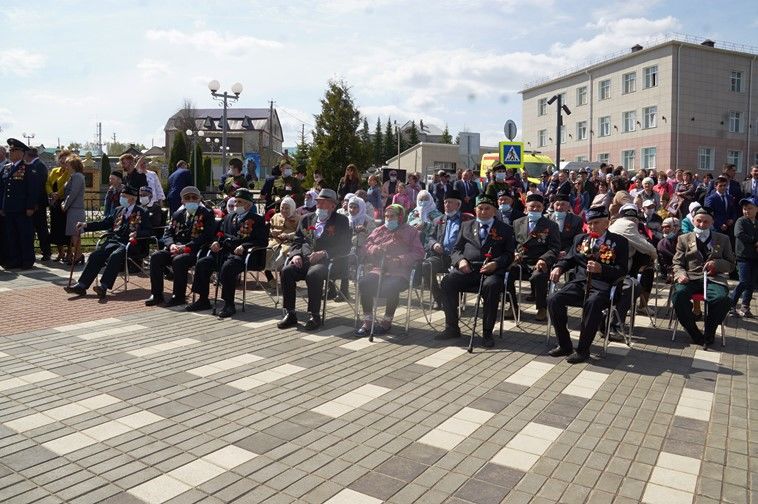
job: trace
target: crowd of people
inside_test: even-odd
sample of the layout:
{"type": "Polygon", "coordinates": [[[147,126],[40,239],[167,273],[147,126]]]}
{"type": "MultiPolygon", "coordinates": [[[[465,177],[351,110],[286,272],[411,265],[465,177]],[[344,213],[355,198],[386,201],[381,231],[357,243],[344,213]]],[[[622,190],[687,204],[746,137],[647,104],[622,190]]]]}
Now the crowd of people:
{"type": "Polygon", "coordinates": [[[265,180],[258,197],[242,172],[242,161],[234,157],[220,189],[224,198],[213,206],[186,177],[186,163],[180,162],[169,181],[168,198],[144,161],[125,154],[120,160],[123,171],[112,171],[102,220],[85,222],[83,201],[84,183],[80,158],[63,150],[58,157],[60,165],[44,176],[32,150],[17,140],[9,139],[10,163],[0,149],[0,213],[3,219],[5,268],[28,267],[34,263],[33,235],[36,229],[44,261],[50,259],[50,244],[58,246],[58,258],[75,263],[84,260],[77,242],[83,231],[107,230],[107,236],[87,258],[83,272],[69,291],[83,296],[90,287],[104,300],[129,256],[149,253],[139,242],[155,235],[160,246],[148,256],[152,292],[145,305],[184,306],[187,311],[216,310],[209,291],[216,271],[222,304],[218,317],[233,317],[239,276],[245,269],[264,273],[269,287],[281,286],[284,316],[277,325],[281,329],[297,326],[296,284],[305,280],[308,297],[306,331],[321,327],[323,298],[351,302],[350,283],[359,267],[363,274],[356,280],[361,321],[356,336],[390,332],[401,292],[407,289],[413,271],[431,290],[434,308],[444,310],[445,328],[435,338],[454,341],[461,338],[459,301],[461,292],[475,293],[482,299],[482,346],[494,347],[493,331],[501,308],[506,318],[520,317],[519,302],[535,303],[537,322],[551,321],[559,342],[549,353],[577,363],[588,359],[590,346],[604,320],[603,312],[614,302],[620,315],[613,329],[619,335],[630,310],[647,315],[655,277],[671,286],[671,304],[681,325],[696,344],[712,344],[716,330],[730,311],[732,316],[750,318],[753,291],[758,279],[758,166],[752,166],[749,180],[737,181],[735,167],[727,164],[713,181],[686,171],[629,170],[604,164],[593,169],[545,171],[539,183],[520,178],[522,173],[497,163],[482,181],[470,170],[436,173],[427,188],[419,176],[386,169],[386,181],[374,174],[363,179],[357,166],[349,164],[336,189],[328,187],[318,169],[313,172],[313,187],[305,188],[305,175],[285,161],[265,180]],[[583,307],[579,344],[574,348],[567,327],[567,306],[583,307]],[[515,291],[519,281],[531,284],[530,295],[521,300],[515,291]],[[706,308],[692,298],[704,293],[707,315],[702,331],[696,323],[706,308]],[[164,300],[164,278],[173,278],[172,296],[164,300]],[[736,269],[737,284],[729,293],[727,280],[736,269]],[[165,223],[160,218],[165,199],[170,211],[165,223]],[[377,317],[377,299],[384,300],[384,315],[377,317]],[[499,306],[505,290],[510,307],[499,306]],[[610,291],[616,285],[619,298],[610,300],[610,291]],[[47,235],[47,214],[49,205],[51,226],[47,235]],[[550,294],[549,284],[559,286],[550,294]]]}

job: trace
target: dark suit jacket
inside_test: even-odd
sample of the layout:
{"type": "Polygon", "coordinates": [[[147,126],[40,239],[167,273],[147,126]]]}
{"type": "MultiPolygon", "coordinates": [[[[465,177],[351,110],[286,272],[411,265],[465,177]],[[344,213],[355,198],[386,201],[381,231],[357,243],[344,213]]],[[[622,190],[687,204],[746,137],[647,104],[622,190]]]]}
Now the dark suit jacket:
{"type": "Polygon", "coordinates": [[[47,208],[49,206],[46,187],[48,176],[48,170],[46,165],[37,158],[30,165],[35,177],[38,187],[38,197],[37,204],[38,208],[43,209],[47,208]]]}
{"type": "Polygon", "coordinates": [[[195,216],[191,217],[184,208],[180,209],[173,213],[170,224],[166,227],[163,237],[163,243],[167,247],[173,244],[183,244],[192,248],[192,253],[196,253],[201,248],[211,243],[215,238],[216,227],[217,227],[213,211],[201,205],[196,212],[195,216]]]}
{"type": "Polygon", "coordinates": [[[125,186],[130,186],[137,189],[148,185],[147,178],[145,174],[138,172],[136,168],[131,171],[133,172],[124,175],[123,182],[125,186]]]}
{"type": "Polygon", "coordinates": [[[440,183],[435,185],[434,192],[434,196],[436,204],[438,210],[444,213],[444,198],[449,192],[453,190],[453,184],[449,182],[445,184],[440,183]]]}
{"type": "Polygon", "coordinates": [[[737,216],[737,208],[735,199],[727,193],[725,196],[728,204],[725,206],[721,195],[714,191],[706,197],[704,206],[709,207],[714,211],[714,220],[713,229],[717,231],[721,231],[721,226],[725,224],[727,220],[736,220],[737,216]]]}
{"type": "MultiPolygon", "coordinates": [[[[752,194],[753,185],[753,181],[752,177],[741,183],[742,193],[743,191],[743,197],[750,197],[752,194]]],[[[758,194],[755,195],[758,196],[758,194]]]]}
{"type": "Polygon", "coordinates": [[[557,261],[560,250],[560,235],[557,224],[545,217],[540,218],[536,223],[531,234],[528,231],[528,217],[522,217],[514,222],[513,226],[516,243],[516,252],[522,254],[522,263],[532,266],[540,259],[544,260],[550,268],[557,261]]]}
{"type": "Polygon", "coordinates": [[[472,180],[468,182],[468,192],[466,189],[466,184],[463,180],[459,180],[454,183],[454,188],[459,191],[462,202],[462,211],[467,212],[472,212],[475,204],[475,199],[480,193],[478,185],[472,180]],[[467,196],[471,199],[467,203],[462,199],[467,196]]]}
{"type": "Polygon", "coordinates": [[[462,223],[458,239],[451,255],[452,264],[456,266],[463,258],[473,265],[472,269],[477,270],[485,260],[484,254],[491,253],[493,261],[497,263],[496,274],[504,274],[511,265],[515,249],[515,240],[512,227],[495,219],[487,236],[483,242],[479,239],[479,224],[475,219],[462,223]]]}
{"type": "MultiPolygon", "coordinates": [[[[434,245],[438,243],[444,246],[444,241],[448,218],[443,213],[443,216],[435,221],[433,230],[427,240],[425,247],[428,254],[436,255],[432,250],[434,245]]],[[[461,222],[461,226],[466,222],[473,219],[470,215],[466,214],[460,213],[461,222]]]]}
{"type": "Polygon", "coordinates": [[[192,185],[192,176],[190,170],[185,168],[181,168],[174,171],[168,178],[168,191],[167,198],[170,210],[173,214],[181,205],[181,199],[180,192],[186,187],[192,185]]]}
{"type": "Polygon", "coordinates": [[[289,252],[289,257],[300,255],[306,258],[314,251],[327,251],[329,258],[334,258],[348,254],[351,248],[351,233],[348,218],[334,211],[325,223],[323,231],[318,239],[314,235],[314,231],[308,228],[315,226],[317,218],[316,213],[308,214],[302,217],[296,230],[294,242],[289,252]]]}
{"type": "Polygon", "coordinates": [[[136,231],[137,238],[144,238],[150,236],[152,232],[152,227],[147,210],[137,204],[135,204],[131,214],[128,219],[123,218],[126,208],[121,206],[117,208],[113,215],[106,217],[100,221],[90,222],[86,224],[86,231],[98,231],[107,230],[110,232],[109,241],[117,241],[123,244],[127,244],[131,233],[136,231]]]}
{"type": "MultiPolygon", "coordinates": [[[[727,193],[734,198],[737,203],[743,196],[743,188],[741,183],[735,180],[730,180],[727,189],[727,193]]],[[[709,197],[716,192],[715,187],[716,180],[714,178],[709,184],[706,195],[706,198],[709,197]]]]}
{"type": "Polygon", "coordinates": [[[263,247],[267,246],[269,237],[269,229],[265,222],[263,217],[255,214],[255,207],[251,207],[251,210],[239,216],[235,213],[231,213],[226,216],[222,222],[221,229],[223,236],[219,241],[222,245],[225,251],[231,253],[236,247],[241,246],[246,248],[255,247],[263,247]]]}
{"type": "MultiPolygon", "coordinates": [[[[613,258],[605,260],[600,260],[602,269],[601,273],[592,275],[592,289],[603,291],[610,291],[612,284],[627,274],[628,270],[628,260],[629,248],[627,239],[622,236],[606,231],[604,241],[613,251],[613,258]]],[[[584,248],[589,246],[590,238],[588,234],[579,234],[575,238],[572,246],[564,259],[557,262],[555,266],[560,268],[564,272],[576,267],[576,274],[573,282],[583,282],[587,280],[586,266],[588,261],[588,256],[583,253],[584,248]]]]}
{"type": "Polygon", "coordinates": [[[582,233],[583,222],[581,218],[572,213],[567,213],[566,220],[565,218],[563,229],[560,230],[560,243],[561,241],[560,250],[568,252],[566,251],[572,246],[574,239],[577,235],[582,233]]]}

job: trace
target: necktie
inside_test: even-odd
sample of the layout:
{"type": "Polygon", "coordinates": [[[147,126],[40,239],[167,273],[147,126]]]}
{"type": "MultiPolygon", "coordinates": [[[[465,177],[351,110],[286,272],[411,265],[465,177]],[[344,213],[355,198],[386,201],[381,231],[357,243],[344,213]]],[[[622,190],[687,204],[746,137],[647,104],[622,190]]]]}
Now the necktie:
{"type": "Polygon", "coordinates": [[[758,197],[758,180],[753,180],[752,186],[753,186],[752,194],[754,197],[758,197]]]}
{"type": "Polygon", "coordinates": [[[480,241],[484,241],[486,239],[488,227],[490,227],[486,224],[482,224],[480,227],[479,235],[480,239],[480,241]]]}
{"type": "Polygon", "coordinates": [[[725,210],[728,208],[727,199],[725,195],[721,197],[722,198],[725,210]]]}
{"type": "Polygon", "coordinates": [[[465,184],[465,191],[467,196],[469,193],[469,185],[467,181],[463,183],[465,184]]]}

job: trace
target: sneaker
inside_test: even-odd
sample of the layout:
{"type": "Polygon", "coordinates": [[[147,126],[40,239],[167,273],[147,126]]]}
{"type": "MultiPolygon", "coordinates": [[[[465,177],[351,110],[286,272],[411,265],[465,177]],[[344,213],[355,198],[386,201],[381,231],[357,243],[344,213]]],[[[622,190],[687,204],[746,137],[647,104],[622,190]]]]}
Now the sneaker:
{"type": "Polygon", "coordinates": [[[750,319],[754,318],[754,316],[751,311],[749,307],[744,307],[738,312],[741,316],[741,317],[750,319]]]}
{"type": "Polygon", "coordinates": [[[729,311],[729,316],[737,318],[740,318],[742,315],[739,310],[735,307],[731,307],[729,311]]]}

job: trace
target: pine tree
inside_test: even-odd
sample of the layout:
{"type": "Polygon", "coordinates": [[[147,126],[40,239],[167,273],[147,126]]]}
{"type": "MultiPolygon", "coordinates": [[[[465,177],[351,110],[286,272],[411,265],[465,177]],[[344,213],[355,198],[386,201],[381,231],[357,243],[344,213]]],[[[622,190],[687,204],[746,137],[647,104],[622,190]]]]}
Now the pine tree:
{"type": "Polygon", "coordinates": [[[383,163],[387,163],[388,160],[397,154],[397,142],[395,132],[390,118],[388,117],[385,130],[384,144],[383,148],[384,156],[383,163]]]}
{"type": "Polygon", "coordinates": [[[202,173],[203,154],[201,146],[197,144],[195,149],[195,153],[191,160],[188,162],[192,164],[191,171],[190,169],[194,182],[195,178],[195,173],[197,173],[197,182],[199,185],[201,178],[202,173]],[[194,166],[196,162],[197,166],[194,166]]]}
{"type": "MultiPolygon", "coordinates": [[[[308,168],[311,148],[306,139],[304,129],[302,127],[299,141],[296,147],[297,150],[293,160],[294,164],[293,168],[300,170],[306,170],[306,174],[308,168]]],[[[307,174],[306,179],[306,186],[312,186],[312,178],[310,181],[307,174]]]]}
{"type": "Polygon", "coordinates": [[[111,172],[111,167],[109,158],[107,154],[103,154],[101,158],[101,183],[105,186],[109,186],[109,176],[111,172]]]}
{"type": "Polygon", "coordinates": [[[383,137],[381,125],[381,121],[379,117],[377,117],[377,121],[374,136],[372,148],[373,148],[373,155],[372,157],[374,166],[378,166],[379,167],[384,165],[383,152],[383,137]]]}
{"type": "Polygon", "coordinates": [[[450,134],[448,129],[448,125],[446,124],[442,135],[441,142],[444,144],[451,144],[452,142],[452,138],[450,134]]]}
{"type": "Polygon", "coordinates": [[[170,174],[176,169],[176,165],[181,159],[190,162],[187,158],[188,150],[185,135],[182,131],[178,131],[175,136],[172,148],[171,149],[168,169],[170,174]]]}
{"type": "Polygon", "coordinates": [[[322,109],[320,114],[315,116],[315,128],[313,134],[313,145],[311,151],[308,177],[312,177],[312,172],[316,166],[322,171],[327,187],[336,188],[339,180],[348,164],[353,163],[359,166],[365,166],[364,151],[358,131],[361,121],[360,114],[355,106],[348,85],[343,81],[330,81],[324,96],[321,100],[322,109]]]}
{"type": "Polygon", "coordinates": [[[202,170],[202,176],[198,176],[198,189],[202,191],[206,191],[211,185],[212,166],[212,162],[211,158],[207,157],[203,159],[202,170]]]}
{"type": "Polygon", "coordinates": [[[408,141],[410,146],[414,146],[420,142],[418,130],[415,123],[415,119],[411,122],[411,126],[410,128],[408,141]]]}

